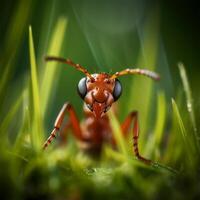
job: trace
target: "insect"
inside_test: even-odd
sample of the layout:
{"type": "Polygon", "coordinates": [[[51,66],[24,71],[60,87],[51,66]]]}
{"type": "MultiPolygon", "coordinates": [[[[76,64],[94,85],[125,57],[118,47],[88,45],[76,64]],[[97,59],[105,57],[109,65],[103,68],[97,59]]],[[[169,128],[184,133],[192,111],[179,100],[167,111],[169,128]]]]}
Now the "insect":
{"type": "MultiPolygon", "coordinates": [[[[111,108],[112,104],[118,100],[122,93],[122,86],[118,78],[118,77],[129,74],[133,75],[137,74],[146,76],[154,80],[159,80],[160,78],[158,74],[154,72],[150,71],[146,69],[126,69],[115,73],[111,75],[104,73],[94,74],[90,74],[87,69],[78,64],[73,63],[70,59],[66,59],[58,57],[51,56],[47,56],[45,61],[55,61],[67,64],[75,68],[85,74],[85,76],[79,82],[77,87],[78,93],[84,102],[83,109],[85,116],[85,118],[81,124],[80,123],[73,107],[69,102],[65,103],[62,108],[55,121],[53,130],[43,146],[45,150],[55,137],[58,132],[62,132],[62,130],[68,130],[70,127],[74,136],[78,141],[80,145],[83,150],[92,154],[99,154],[101,151],[103,142],[111,143],[114,147],[116,143],[112,133],[109,119],[107,113],[110,108],[111,108]],[[69,115],[68,120],[64,126],[64,119],[67,114],[69,115]]],[[[139,132],[138,113],[137,111],[132,111],[124,120],[121,125],[121,130],[124,137],[126,137],[128,134],[132,124],[133,124],[133,148],[135,156],[140,160],[148,164],[151,163],[151,160],[147,159],[140,155],[138,145],[139,132]]]]}

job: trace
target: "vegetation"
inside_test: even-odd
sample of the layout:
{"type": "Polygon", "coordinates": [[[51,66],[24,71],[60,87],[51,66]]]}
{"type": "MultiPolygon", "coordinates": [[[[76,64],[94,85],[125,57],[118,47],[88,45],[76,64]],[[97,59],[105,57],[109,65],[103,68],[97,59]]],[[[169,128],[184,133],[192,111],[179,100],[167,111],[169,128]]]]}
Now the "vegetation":
{"type": "MultiPolygon", "coordinates": [[[[70,57],[77,62],[86,63],[90,66],[99,66],[98,70],[88,67],[90,72],[111,71],[117,71],[124,68],[123,62],[127,65],[133,64],[132,53],[127,47],[123,49],[125,57],[115,58],[122,52],[115,50],[116,56],[110,52],[110,48],[104,47],[106,43],[112,47],[117,46],[114,39],[109,40],[104,33],[98,35],[102,43],[98,44],[91,33],[87,32],[88,24],[84,24],[83,19],[60,15],[60,7],[57,12],[50,10],[57,8],[54,1],[44,7],[48,10],[44,13],[43,28],[37,27],[33,20],[33,26],[28,25],[31,13],[38,5],[32,1],[19,1],[16,5],[13,16],[7,29],[7,34],[4,40],[4,52],[0,57],[1,74],[0,85],[0,108],[1,112],[0,131],[0,187],[2,199],[135,199],[198,199],[200,195],[199,189],[200,185],[199,161],[200,155],[198,121],[196,117],[200,109],[195,105],[199,94],[195,94],[194,99],[186,71],[187,67],[182,63],[176,64],[180,75],[175,82],[179,82],[178,86],[174,85],[172,90],[171,75],[168,66],[154,68],[163,64],[164,51],[160,53],[159,41],[158,13],[149,15],[149,19],[145,21],[143,31],[149,35],[141,35],[141,27],[133,29],[139,31],[138,35],[133,31],[131,37],[135,37],[141,52],[133,55],[139,60],[135,65],[139,67],[145,65],[152,70],[159,71],[162,78],[160,82],[156,83],[143,77],[122,77],[122,83],[125,89],[118,105],[118,117],[111,110],[109,113],[118,147],[117,151],[105,144],[101,157],[96,159],[90,157],[79,150],[74,139],[70,133],[65,146],[58,146],[59,136],[46,151],[42,151],[42,145],[53,127],[53,123],[62,104],[69,99],[73,104],[77,111],[81,109],[81,101],[76,94],[76,84],[82,75],[70,67],[54,63],[47,63],[43,61],[44,55],[59,55],[65,57],[70,57]],[[137,160],[133,155],[132,140],[132,134],[126,141],[121,135],[119,128],[120,121],[133,109],[139,109],[141,133],[140,131],[139,147],[143,155],[155,161],[151,166],[146,165],[137,160]],[[120,68],[113,67],[103,68],[99,64],[109,65],[120,64],[120,68]],[[84,32],[72,37],[72,35],[80,30],[84,32]],[[83,46],[84,50],[74,51],[78,47],[83,46]],[[73,26],[78,19],[80,25],[73,26]],[[92,53],[92,58],[85,58],[92,53]],[[68,45],[74,48],[68,50],[68,45]],[[70,35],[74,40],[69,41],[70,35]],[[161,57],[160,65],[157,60],[161,57]],[[52,20],[51,25],[46,25],[52,20]]],[[[77,4],[72,4],[71,10],[77,15],[77,4]]],[[[113,27],[117,39],[121,33],[117,35],[118,27],[113,27]]],[[[83,118],[82,114],[78,113],[79,117],[83,118]]],[[[106,31],[110,30],[107,25],[106,31]]]]}

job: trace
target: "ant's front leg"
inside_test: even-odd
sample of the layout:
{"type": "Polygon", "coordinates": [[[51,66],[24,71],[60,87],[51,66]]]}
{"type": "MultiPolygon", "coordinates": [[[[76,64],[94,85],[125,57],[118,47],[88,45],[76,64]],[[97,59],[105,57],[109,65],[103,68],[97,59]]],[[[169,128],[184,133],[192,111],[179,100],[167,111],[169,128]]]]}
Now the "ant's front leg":
{"type": "Polygon", "coordinates": [[[133,121],[133,144],[134,152],[137,158],[147,164],[151,164],[152,161],[141,156],[139,152],[138,144],[139,132],[139,127],[138,116],[138,112],[136,111],[132,111],[134,112],[131,112],[122,124],[121,126],[122,132],[126,138],[127,135],[133,121]]]}
{"type": "Polygon", "coordinates": [[[69,123],[72,128],[73,133],[77,139],[82,140],[83,138],[81,129],[79,123],[79,121],[73,108],[71,104],[67,103],[65,103],[62,108],[56,119],[55,123],[54,124],[54,128],[51,133],[47,140],[45,142],[43,146],[43,149],[47,149],[46,148],[52,141],[56,136],[56,134],[60,129],[63,122],[64,118],[67,113],[69,114],[69,120],[71,120],[67,123],[67,127],[68,127],[69,123]]]}

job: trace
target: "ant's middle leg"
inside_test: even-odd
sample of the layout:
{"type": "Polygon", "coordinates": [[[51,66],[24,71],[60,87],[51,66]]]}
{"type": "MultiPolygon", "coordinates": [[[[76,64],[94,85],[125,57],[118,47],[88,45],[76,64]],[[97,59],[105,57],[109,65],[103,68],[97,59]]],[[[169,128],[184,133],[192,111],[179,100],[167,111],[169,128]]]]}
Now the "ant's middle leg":
{"type": "Polygon", "coordinates": [[[139,130],[138,113],[137,111],[134,111],[130,113],[125,120],[121,125],[122,132],[124,136],[125,137],[126,137],[131,127],[132,121],[133,123],[133,147],[135,156],[140,160],[147,164],[151,164],[152,161],[148,159],[147,159],[140,155],[138,146],[139,130]]]}

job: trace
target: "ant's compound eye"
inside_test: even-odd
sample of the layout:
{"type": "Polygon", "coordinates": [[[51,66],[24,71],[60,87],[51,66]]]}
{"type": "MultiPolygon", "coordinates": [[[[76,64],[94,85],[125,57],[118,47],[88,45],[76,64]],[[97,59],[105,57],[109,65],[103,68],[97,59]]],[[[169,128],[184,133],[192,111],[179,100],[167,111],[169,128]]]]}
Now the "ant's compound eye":
{"type": "Polygon", "coordinates": [[[84,99],[87,93],[87,88],[86,84],[87,78],[85,77],[83,78],[79,81],[77,89],[78,91],[78,93],[82,99],[84,99]]]}
{"type": "Polygon", "coordinates": [[[120,97],[122,93],[122,87],[120,82],[117,78],[115,81],[115,85],[113,91],[113,93],[114,101],[118,100],[119,96],[120,97]]]}

